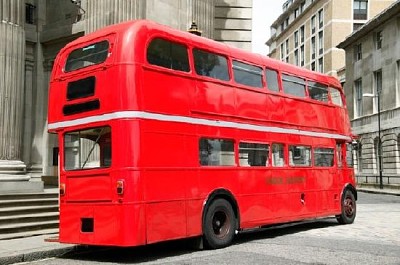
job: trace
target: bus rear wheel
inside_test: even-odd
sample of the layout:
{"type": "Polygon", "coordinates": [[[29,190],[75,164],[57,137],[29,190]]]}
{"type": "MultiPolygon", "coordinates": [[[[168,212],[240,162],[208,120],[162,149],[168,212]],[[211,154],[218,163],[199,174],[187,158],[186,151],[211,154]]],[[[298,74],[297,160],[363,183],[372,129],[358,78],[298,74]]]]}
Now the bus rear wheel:
{"type": "Polygon", "coordinates": [[[205,243],[207,247],[213,249],[226,247],[226,246],[230,245],[233,240],[235,234],[236,226],[236,220],[234,212],[232,207],[230,203],[223,199],[217,199],[212,201],[210,205],[207,210],[204,220],[203,225],[203,230],[205,243]]]}
{"type": "Polygon", "coordinates": [[[341,207],[341,214],[335,217],[340,224],[349,224],[353,223],[356,215],[356,202],[354,194],[350,190],[346,189],[344,193],[342,198],[341,207]]]}

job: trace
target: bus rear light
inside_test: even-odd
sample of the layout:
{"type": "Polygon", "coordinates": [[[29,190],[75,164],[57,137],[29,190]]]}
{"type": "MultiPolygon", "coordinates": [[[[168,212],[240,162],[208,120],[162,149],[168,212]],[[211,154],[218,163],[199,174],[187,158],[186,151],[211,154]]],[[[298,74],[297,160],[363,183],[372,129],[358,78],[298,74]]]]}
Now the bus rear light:
{"type": "Polygon", "coordinates": [[[124,180],[117,180],[117,184],[116,186],[117,190],[117,194],[119,195],[123,195],[124,191],[124,180]]]}
{"type": "Polygon", "coordinates": [[[65,190],[66,186],[65,188],[65,183],[60,183],[59,188],[59,192],[60,196],[64,196],[65,194],[65,190]]]}

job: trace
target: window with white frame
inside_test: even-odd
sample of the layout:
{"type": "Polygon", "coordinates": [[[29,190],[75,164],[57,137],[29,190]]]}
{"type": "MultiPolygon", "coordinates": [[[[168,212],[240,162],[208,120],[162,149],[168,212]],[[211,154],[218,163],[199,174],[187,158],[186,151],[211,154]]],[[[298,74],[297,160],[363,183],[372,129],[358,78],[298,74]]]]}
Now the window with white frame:
{"type": "Polygon", "coordinates": [[[297,48],[299,43],[299,36],[298,31],[295,31],[294,34],[294,44],[295,48],[297,48]]]}
{"type": "Polygon", "coordinates": [[[368,11],[368,0],[354,0],[353,3],[353,19],[356,20],[365,20],[367,19],[368,11]]]}
{"type": "Polygon", "coordinates": [[[318,41],[319,55],[322,55],[324,50],[324,44],[323,35],[323,31],[320,31],[318,34],[318,41]]]}
{"type": "Polygon", "coordinates": [[[316,30],[316,17],[314,14],[311,18],[310,24],[311,30],[311,34],[314,34],[316,30]]]}
{"type": "Polygon", "coordinates": [[[311,58],[313,61],[316,57],[316,43],[314,35],[311,39],[311,58]]]}
{"type": "Polygon", "coordinates": [[[304,43],[305,37],[305,30],[304,26],[301,26],[300,29],[300,43],[304,43]]]}
{"type": "Polygon", "coordinates": [[[323,27],[324,23],[324,18],[323,9],[322,9],[318,11],[318,24],[320,29],[323,27]]]}
{"type": "Polygon", "coordinates": [[[357,80],[356,80],[354,84],[354,86],[355,94],[354,92],[355,98],[355,118],[360,117],[363,115],[363,100],[362,102],[363,96],[362,84],[362,80],[361,78],[357,80]]]}

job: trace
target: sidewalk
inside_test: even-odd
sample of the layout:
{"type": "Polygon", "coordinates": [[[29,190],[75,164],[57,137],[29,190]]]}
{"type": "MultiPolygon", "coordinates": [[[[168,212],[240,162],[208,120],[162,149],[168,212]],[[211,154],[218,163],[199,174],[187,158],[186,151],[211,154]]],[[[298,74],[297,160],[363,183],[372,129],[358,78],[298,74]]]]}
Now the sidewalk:
{"type": "Polygon", "coordinates": [[[0,264],[5,265],[23,262],[27,262],[51,257],[55,257],[60,256],[76,249],[76,245],[71,245],[61,244],[57,242],[48,242],[44,240],[51,238],[53,238],[57,235],[40,235],[42,236],[37,236],[22,238],[6,240],[0,240],[0,264]]]}
{"type": "MultiPolygon", "coordinates": [[[[61,244],[57,242],[50,242],[45,240],[54,239],[58,235],[40,235],[42,236],[37,236],[7,240],[0,240],[0,264],[5,265],[23,262],[27,262],[42,259],[61,256],[67,253],[78,249],[78,246],[74,245],[61,244]]],[[[359,187],[357,192],[366,192],[378,194],[386,194],[400,196],[400,189],[380,189],[368,187],[359,187]]]]}

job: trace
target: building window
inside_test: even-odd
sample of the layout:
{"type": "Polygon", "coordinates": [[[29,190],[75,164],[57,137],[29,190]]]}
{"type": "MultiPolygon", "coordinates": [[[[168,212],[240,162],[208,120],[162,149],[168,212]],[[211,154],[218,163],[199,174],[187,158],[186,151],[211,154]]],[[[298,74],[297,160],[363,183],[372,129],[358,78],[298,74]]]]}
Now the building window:
{"type": "Polygon", "coordinates": [[[368,1],[366,0],[354,0],[353,5],[353,19],[356,20],[365,20],[367,19],[368,9],[368,1]]]}
{"type": "Polygon", "coordinates": [[[199,159],[200,165],[205,166],[235,166],[234,144],[233,140],[203,138],[202,138],[199,141],[199,159]]]}
{"type": "Polygon", "coordinates": [[[324,50],[324,46],[323,31],[320,31],[318,34],[318,41],[319,51],[319,55],[322,55],[324,50]]]}
{"type": "Polygon", "coordinates": [[[375,46],[377,50],[381,49],[382,45],[382,31],[379,31],[375,33],[375,46]]]}
{"type": "Polygon", "coordinates": [[[298,17],[300,13],[298,8],[296,8],[294,12],[294,18],[297,18],[298,17]]]}
{"type": "Polygon", "coordinates": [[[281,43],[280,48],[280,57],[281,61],[283,61],[285,57],[284,52],[284,43],[281,43]]]}
{"type": "Polygon", "coordinates": [[[298,46],[299,40],[298,31],[295,31],[294,34],[294,45],[296,49],[298,46]]]}
{"type": "Polygon", "coordinates": [[[362,103],[363,96],[362,85],[362,81],[363,80],[359,79],[355,81],[354,85],[355,93],[355,108],[356,118],[359,117],[361,117],[363,114],[363,101],[362,103]]]}
{"type": "Polygon", "coordinates": [[[289,53],[289,40],[288,38],[285,42],[286,48],[286,54],[288,57],[289,53]]]}
{"type": "Polygon", "coordinates": [[[239,145],[239,162],[240,166],[269,166],[269,160],[268,162],[269,154],[269,145],[267,144],[251,143],[245,142],[241,142],[239,145]]]}
{"type": "Polygon", "coordinates": [[[300,66],[304,66],[305,64],[305,59],[304,61],[305,53],[304,46],[303,44],[300,48],[300,66]]]}
{"type": "Polygon", "coordinates": [[[311,18],[311,23],[310,21],[311,25],[311,33],[314,34],[316,30],[316,17],[314,14],[311,18]]]}
{"type": "MultiPolygon", "coordinates": [[[[382,89],[382,70],[380,70],[375,72],[374,73],[374,81],[375,95],[381,95],[382,89]]],[[[374,112],[377,112],[378,110],[378,97],[374,97],[374,112]]]]}
{"type": "Polygon", "coordinates": [[[316,57],[316,46],[315,37],[312,37],[311,40],[311,58],[313,61],[316,57]]]}
{"type": "Polygon", "coordinates": [[[297,48],[294,52],[294,62],[297,67],[299,65],[299,61],[298,50],[297,48]]]}
{"type": "Polygon", "coordinates": [[[353,31],[356,31],[364,25],[364,23],[354,23],[353,26],[353,31]]]}
{"type": "Polygon", "coordinates": [[[318,22],[320,30],[322,28],[324,24],[324,20],[323,9],[322,9],[318,11],[318,22]]]}
{"type": "Polygon", "coordinates": [[[317,63],[313,62],[311,64],[311,69],[312,71],[316,71],[316,64],[317,63]]]}
{"type": "Polygon", "coordinates": [[[300,13],[302,13],[305,9],[305,1],[303,1],[300,5],[300,13]]]}
{"type": "Polygon", "coordinates": [[[323,59],[322,56],[320,59],[319,57],[318,64],[318,71],[322,73],[324,72],[324,68],[323,59]]]}
{"type": "Polygon", "coordinates": [[[357,43],[354,47],[354,61],[358,61],[362,59],[362,46],[360,42],[358,45],[357,43]]]}
{"type": "Polygon", "coordinates": [[[36,7],[34,5],[30,4],[26,3],[28,4],[25,4],[25,22],[28,24],[34,24],[35,22],[35,9],[36,7]]]}
{"type": "Polygon", "coordinates": [[[303,43],[304,43],[305,37],[305,31],[304,26],[301,26],[300,29],[300,42],[303,43]]]}

